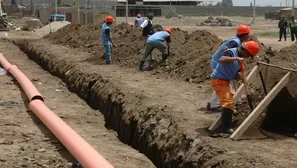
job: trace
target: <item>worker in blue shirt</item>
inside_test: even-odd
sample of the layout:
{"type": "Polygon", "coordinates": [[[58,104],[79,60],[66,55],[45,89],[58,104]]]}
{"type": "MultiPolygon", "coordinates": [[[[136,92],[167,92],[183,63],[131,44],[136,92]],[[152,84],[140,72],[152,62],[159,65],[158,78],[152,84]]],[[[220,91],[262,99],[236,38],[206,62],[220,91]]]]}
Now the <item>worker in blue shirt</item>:
{"type": "Polygon", "coordinates": [[[213,71],[211,75],[211,85],[219,99],[222,110],[222,133],[233,133],[233,129],[231,128],[232,120],[232,115],[234,111],[234,104],[233,97],[234,93],[231,86],[230,82],[237,79],[241,79],[240,68],[240,61],[242,61],[246,58],[252,58],[256,56],[259,52],[260,48],[257,42],[253,41],[244,42],[239,48],[234,48],[228,49],[224,52],[220,58],[219,62],[213,71]]]}
{"type": "Polygon", "coordinates": [[[143,72],[143,68],[144,62],[154,49],[157,48],[162,54],[162,58],[161,63],[166,62],[167,57],[168,59],[169,51],[169,44],[171,41],[170,37],[172,33],[171,29],[169,28],[165,28],[164,30],[160,31],[159,31],[148,37],[146,45],[144,51],[143,55],[140,60],[139,66],[139,70],[143,72]],[[167,45],[164,43],[166,40],[167,45]]]}
{"type": "Polygon", "coordinates": [[[112,16],[108,16],[105,18],[105,22],[102,26],[101,33],[101,41],[105,49],[104,55],[106,63],[106,64],[110,64],[111,62],[111,56],[112,48],[114,45],[111,39],[111,29],[110,27],[114,21],[114,18],[112,16]]]}
{"type": "MultiPolygon", "coordinates": [[[[236,36],[234,36],[226,40],[218,49],[214,54],[212,57],[211,63],[211,67],[213,71],[214,70],[219,62],[221,56],[224,51],[225,50],[231,48],[237,48],[241,45],[243,41],[248,41],[250,37],[249,35],[250,35],[251,30],[249,26],[245,25],[240,25],[237,29],[236,36]]],[[[221,112],[221,109],[220,104],[218,98],[215,93],[215,91],[213,91],[211,99],[211,102],[207,104],[207,109],[214,112],[221,112]]],[[[233,91],[235,92],[236,90],[236,83],[237,82],[233,81],[231,83],[233,91]]]]}
{"type": "Polygon", "coordinates": [[[144,21],[141,15],[142,14],[137,14],[137,18],[135,20],[135,24],[134,25],[135,27],[139,27],[144,21]]]}

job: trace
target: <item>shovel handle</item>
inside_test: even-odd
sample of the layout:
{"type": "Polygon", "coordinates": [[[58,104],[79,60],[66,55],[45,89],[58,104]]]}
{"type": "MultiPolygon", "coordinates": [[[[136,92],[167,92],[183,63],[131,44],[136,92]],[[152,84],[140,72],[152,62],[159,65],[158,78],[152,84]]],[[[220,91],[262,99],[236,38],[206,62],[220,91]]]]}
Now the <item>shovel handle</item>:
{"type": "Polygon", "coordinates": [[[245,68],[243,62],[242,61],[238,62],[240,63],[240,70],[243,74],[245,72],[245,68]]]}
{"type": "Polygon", "coordinates": [[[240,70],[242,73],[242,80],[244,84],[245,91],[247,95],[248,104],[249,104],[251,110],[252,112],[254,108],[253,106],[253,102],[250,92],[250,90],[249,90],[246,78],[244,65],[242,61],[240,61],[240,70]]]}

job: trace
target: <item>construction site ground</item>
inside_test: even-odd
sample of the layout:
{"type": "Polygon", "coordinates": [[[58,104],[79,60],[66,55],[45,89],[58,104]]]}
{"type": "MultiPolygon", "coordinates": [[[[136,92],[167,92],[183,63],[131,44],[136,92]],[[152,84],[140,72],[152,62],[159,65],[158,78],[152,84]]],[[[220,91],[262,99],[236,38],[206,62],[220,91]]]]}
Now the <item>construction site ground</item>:
{"type": "MultiPolygon", "coordinates": [[[[207,114],[204,109],[210,98],[211,92],[208,79],[203,75],[201,80],[180,78],[173,74],[169,75],[162,70],[141,73],[137,71],[137,66],[129,63],[104,65],[100,55],[95,56],[92,52],[79,47],[73,48],[69,43],[61,44],[57,36],[37,40],[40,36],[33,32],[11,31],[9,32],[0,32],[0,36],[4,38],[0,42],[0,52],[12,63],[18,66],[34,83],[45,98],[45,103],[108,160],[115,167],[232,167],[259,167],[263,168],[280,167],[297,167],[295,147],[297,143],[295,139],[280,135],[271,137],[262,134],[247,132],[242,140],[235,142],[225,137],[213,138],[207,129],[219,114],[207,114]]],[[[66,167],[75,160],[42,123],[26,107],[28,103],[22,91],[13,78],[5,75],[1,77],[1,101],[0,144],[0,165],[7,167],[66,167]]],[[[222,39],[226,39],[234,34],[236,27],[204,27],[196,26],[196,22],[205,18],[193,18],[188,22],[175,19],[156,18],[154,24],[161,23],[165,26],[175,27],[191,32],[204,29],[222,39]]],[[[285,42],[277,42],[278,36],[257,36],[258,40],[273,49],[277,50],[294,44],[289,40],[285,42]]],[[[277,22],[264,22],[258,18],[252,28],[255,34],[269,31],[273,32],[277,31],[277,22]]],[[[219,46],[220,40],[213,36],[209,45],[219,46]]],[[[235,22],[249,22],[251,18],[234,18],[235,22]]],[[[119,55],[124,53],[117,47],[115,58],[122,59],[119,55]]],[[[174,50],[174,56],[182,52],[176,43],[175,45],[178,49],[174,50]]],[[[184,70],[175,70],[184,76],[184,70]]],[[[118,23],[125,18],[117,18],[118,23]]],[[[203,36],[211,37],[202,31],[203,36]]],[[[213,48],[204,50],[210,52],[213,48]]],[[[194,52],[200,55],[204,53],[194,52]]],[[[279,60],[277,64],[283,64],[279,60]]],[[[193,57],[187,56],[195,61],[193,57]]],[[[128,19],[133,22],[132,18],[128,19]]],[[[206,72],[206,76],[210,75],[206,72]]]]}

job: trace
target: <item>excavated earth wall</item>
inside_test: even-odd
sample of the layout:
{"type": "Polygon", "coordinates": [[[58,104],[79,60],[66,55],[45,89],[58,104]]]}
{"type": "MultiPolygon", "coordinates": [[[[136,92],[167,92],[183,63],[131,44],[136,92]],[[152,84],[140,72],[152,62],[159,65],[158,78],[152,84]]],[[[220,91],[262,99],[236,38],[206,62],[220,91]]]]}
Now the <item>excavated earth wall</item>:
{"type": "MultiPolygon", "coordinates": [[[[189,110],[186,117],[182,112],[177,111],[176,106],[177,102],[170,103],[165,103],[160,100],[153,100],[154,94],[136,86],[138,81],[136,80],[145,80],[152,77],[137,75],[129,75],[128,71],[111,66],[95,66],[89,63],[82,61],[82,57],[88,57],[88,54],[71,49],[62,46],[52,45],[43,40],[35,41],[20,40],[14,42],[31,59],[38,63],[41,67],[63,80],[71,91],[76,93],[89,104],[92,108],[100,110],[104,115],[107,127],[116,131],[120,140],[145,154],[158,167],[167,167],[169,168],[182,167],[190,168],[195,167],[244,167],[248,168],[255,167],[268,167],[275,166],[275,163],[264,159],[258,155],[250,154],[249,151],[243,151],[237,146],[229,140],[221,139],[213,139],[207,136],[204,126],[212,122],[209,118],[205,117],[197,112],[192,115],[189,110]],[[126,78],[132,78],[136,76],[135,83],[125,83],[126,78]],[[122,72],[124,76],[115,76],[117,70],[122,72]]],[[[176,88],[182,89],[184,84],[176,84],[176,88]]],[[[180,104],[187,103],[183,101],[183,95],[180,95],[180,104]]],[[[179,92],[173,89],[173,95],[179,92]]],[[[161,83],[153,83],[157,85],[161,85],[161,83]]],[[[165,93],[159,96],[167,96],[165,93]]],[[[163,85],[170,87],[167,83],[163,85]]],[[[191,92],[195,92],[190,87],[191,92]]],[[[167,100],[170,102],[174,100],[167,100]]]]}

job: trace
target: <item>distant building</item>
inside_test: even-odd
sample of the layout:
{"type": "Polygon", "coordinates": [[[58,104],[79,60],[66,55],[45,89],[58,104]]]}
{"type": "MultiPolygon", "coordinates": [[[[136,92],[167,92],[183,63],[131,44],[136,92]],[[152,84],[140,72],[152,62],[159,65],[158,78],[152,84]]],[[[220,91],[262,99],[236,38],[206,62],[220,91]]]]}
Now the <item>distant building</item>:
{"type": "MultiPolygon", "coordinates": [[[[208,3],[219,2],[219,0],[128,0],[128,4],[145,5],[193,5],[198,6],[200,4],[204,3],[208,3]]],[[[126,2],[126,0],[118,0],[116,1],[120,4],[125,4],[126,2]]]]}

